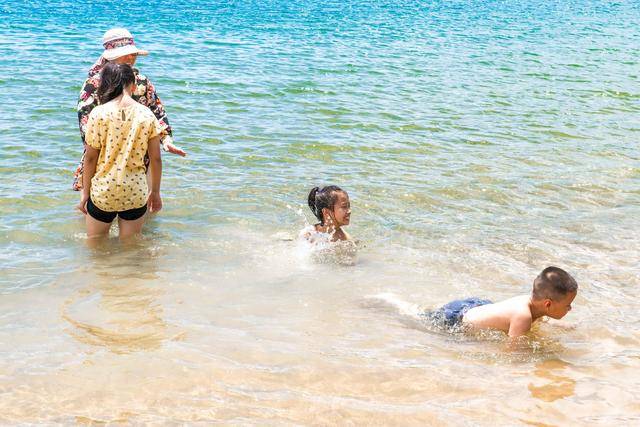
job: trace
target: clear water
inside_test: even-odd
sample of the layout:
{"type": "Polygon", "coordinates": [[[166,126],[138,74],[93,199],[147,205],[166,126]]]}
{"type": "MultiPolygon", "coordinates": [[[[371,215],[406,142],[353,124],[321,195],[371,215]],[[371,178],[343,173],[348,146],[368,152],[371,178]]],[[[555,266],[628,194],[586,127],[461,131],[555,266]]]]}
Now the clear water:
{"type": "Polygon", "coordinates": [[[640,420],[640,340],[639,326],[640,109],[640,8],[636,2],[572,1],[404,1],[131,2],[4,1],[0,5],[0,417],[2,423],[182,422],[211,421],[240,424],[634,424],[640,420]],[[100,53],[102,32],[115,25],[126,26],[152,55],[140,59],[137,66],[152,79],[166,105],[178,144],[190,153],[186,159],[164,155],[163,211],[147,224],[143,240],[125,248],[114,239],[95,249],[87,249],[82,218],[72,210],[79,196],[69,188],[81,150],[74,107],[86,71],[100,53]],[[457,297],[477,295],[495,300],[527,292],[536,273],[549,264],[565,267],[581,286],[573,310],[560,325],[541,324],[518,351],[509,351],[502,337],[455,337],[427,330],[405,313],[368,296],[384,293],[419,307],[434,307],[457,297]],[[349,233],[361,242],[355,266],[316,262],[291,238],[312,219],[304,201],[310,187],[323,183],[338,183],[350,193],[353,210],[349,233]]]}

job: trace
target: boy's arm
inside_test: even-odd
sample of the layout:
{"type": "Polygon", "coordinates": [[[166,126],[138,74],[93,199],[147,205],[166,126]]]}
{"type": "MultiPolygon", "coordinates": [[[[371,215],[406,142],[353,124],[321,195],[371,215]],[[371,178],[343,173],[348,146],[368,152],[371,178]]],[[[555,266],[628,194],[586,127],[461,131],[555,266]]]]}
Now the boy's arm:
{"type": "Polygon", "coordinates": [[[517,314],[511,319],[508,333],[509,337],[513,338],[521,336],[526,334],[531,328],[532,323],[532,319],[530,315],[517,314]]]}

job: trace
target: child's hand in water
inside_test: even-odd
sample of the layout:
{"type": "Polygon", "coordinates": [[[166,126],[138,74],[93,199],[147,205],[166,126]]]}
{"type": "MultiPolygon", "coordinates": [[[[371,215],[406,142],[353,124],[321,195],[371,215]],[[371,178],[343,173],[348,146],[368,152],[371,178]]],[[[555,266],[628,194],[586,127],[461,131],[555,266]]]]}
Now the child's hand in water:
{"type": "Polygon", "coordinates": [[[547,318],[546,317],[543,321],[543,322],[555,328],[556,328],[567,331],[575,330],[576,329],[576,325],[565,321],[547,318]]]}
{"type": "Polygon", "coordinates": [[[160,211],[162,208],[162,201],[159,192],[154,192],[152,191],[149,195],[148,200],[148,204],[149,212],[154,213],[160,211]]]}

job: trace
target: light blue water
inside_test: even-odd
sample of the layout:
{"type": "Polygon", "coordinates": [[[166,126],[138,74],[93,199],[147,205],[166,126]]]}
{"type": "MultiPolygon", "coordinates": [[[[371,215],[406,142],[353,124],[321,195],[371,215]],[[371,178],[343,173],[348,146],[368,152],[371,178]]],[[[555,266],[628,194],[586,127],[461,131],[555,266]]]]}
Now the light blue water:
{"type": "Polygon", "coordinates": [[[3,315],[0,319],[1,376],[0,420],[41,422],[221,420],[229,422],[327,423],[420,422],[518,423],[538,421],[540,404],[551,423],[611,423],[638,419],[639,304],[640,128],[640,8],[637,2],[570,1],[293,2],[77,2],[5,0],[0,6],[0,286],[3,315]],[[132,249],[113,242],[94,253],[85,249],[82,218],[72,211],[79,195],[69,189],[81,149],[74,106],[87,70],[101,52],[101,35],[112,26],[126,26],[150,56],[138,59],[138,68],[152,80],[167,108],[177,143],[190,154],[186,159],[164,155],[163,195],[166,208],[146,226],[146,239],[132,249]],[[548,264],[560,265],[575,275],[582,288],[567,320],[577,327],[570,332],[543,329],[533,342],[542,347],[517,364],[492,344],[462,344],[404,327],[396,315],[382,314],[363,302],[367,295],[389,291],[406,300],[432,306],[459,296],[476,295],[496,299],[527,291],[534,276],[548,264]],[[351,233],[362,242],[358,262],[351,268],[310,265],[297,246],[280,238],[295,235],[311,217],[304,205],[309,188],[331,182],[347,188],[353,205],[351,233]],[[105,371],[114,373],[112,383],[98,380],[105,371]],[[158,387],[164,388],[166,401],[159,403],[158,387]]]}

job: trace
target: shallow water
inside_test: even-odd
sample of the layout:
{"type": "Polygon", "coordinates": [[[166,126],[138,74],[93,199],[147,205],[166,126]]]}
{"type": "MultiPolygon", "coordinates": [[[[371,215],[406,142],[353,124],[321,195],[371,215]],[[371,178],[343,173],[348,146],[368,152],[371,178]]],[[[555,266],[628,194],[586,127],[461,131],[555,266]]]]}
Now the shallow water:
{"type": "Polygon", "coordinates": [[[635,2],[574,1],[570,2],[254,2],[209,4],[204,2],[102,2],[81,6],[66,1],[7,1],[0,8],[0,423],[184,422],[211,421],[239,424],[534,424],[636,424],[640,419],[639,255],[640,169],[638,146],[640,11],[635,2]],[[164,156],[163,211],[149,221],[142,240],[125,247],[113,239],[94,249],[87,249],[82,218],[72,210],[79,195],[69,190],[80,149],[74,106],[85,72],[99,53],[101,34],[113,24],[125,25],[152,55],[139,59],[139,68],[150,77],[167,107],[177,143],[190,153],[186,159],[164,156]],[[575,276],[581,287],[573,309],[561,324],[543,323],[513,352],[495,335],[479,338],[437,333],[371,296],[385,294],[427,309],[467,295],[497,300],[528,291],[535,275],[549,264],[562,266],[575,276]],[[353,209],[349,233],[361,242],[355,265],[317,263],[291,238],[312,219],[304,203],[310,187],[330,181],[348,189],[353,209]]]}

